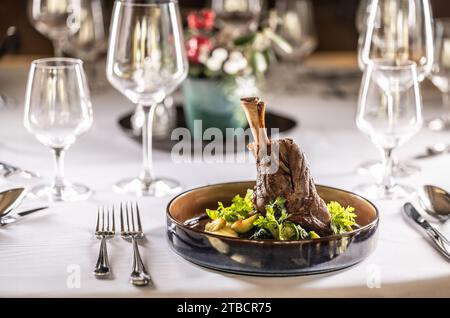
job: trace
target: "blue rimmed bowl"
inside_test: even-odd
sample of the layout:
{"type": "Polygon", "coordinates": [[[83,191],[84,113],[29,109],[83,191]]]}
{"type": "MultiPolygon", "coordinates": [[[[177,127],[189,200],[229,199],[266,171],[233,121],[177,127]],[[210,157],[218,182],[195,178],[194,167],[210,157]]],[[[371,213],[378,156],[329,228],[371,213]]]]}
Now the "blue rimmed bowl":
{"type": "Polygon", "coordinates": [[[204,232],[204,225],[208,220],[205,214],[205,208],[216,209],[218,200],[227,205],[236,194],[245,195],[247,188],[253,188],[255,183],[250,181],[209,185],[187,191],[172,199],[168,205],[166,214],[167,224],[167,235],[169,244],[176,253],[193,263],[209,268],[222,271],[248,275],[267,276],[287,276],[317,274],[344,269],[361,261],[365,258],[376,248],[379,219],[379,213],[376,207],[369,201],[354,193],[331,187],[317,185],[318,194],[327,202],[336,201],[345,206],[349,205],[355,207],[356,221],[360,227],[348,233],[307,240],[295,241],[253,240],[227,237],[204,232]]]}

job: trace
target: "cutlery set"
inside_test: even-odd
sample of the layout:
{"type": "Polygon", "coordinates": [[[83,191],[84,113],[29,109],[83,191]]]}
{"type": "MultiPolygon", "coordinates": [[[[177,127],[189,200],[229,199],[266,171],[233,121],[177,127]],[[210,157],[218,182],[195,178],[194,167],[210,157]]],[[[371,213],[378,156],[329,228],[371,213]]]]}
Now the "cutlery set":
{"type": "MultiPolygon", "coordinates": [[[[429,185],[425,185],[418,191],[420,205],[427,214],[442,222],[447,221],[450,217],[450,194],[438,187],[429,185]]],[[[406,202],[403,207],[404,213],[417,224],[424,229],[435,247],[443,256],[450,260],[450,241],[438,230],[428,222],[410,202],[406,202]]]]}
{"type": "MultiPolygon", "coordinates": [[[[144,238],[144,235],[141,222],[139,208],[137,204],[127,203],[120,203],[120,236],[126,241],[131,242],[133,250],[132,267],[132,271],[130,275],[130,281],[133,285],[140,286],[153,285],[152,279],[147,271],[140,255],[137,240],[144,238]]],[[[101,240],[100,249],[98,259],[93,272],[97,278],[108,278],[111,274],[111,267],[109,262],[106,241],[115,237],[115,211],[114,206],[108,207],[98,207],[97,216],[97,220],[95,230],[95,236],[101,240]]]]}

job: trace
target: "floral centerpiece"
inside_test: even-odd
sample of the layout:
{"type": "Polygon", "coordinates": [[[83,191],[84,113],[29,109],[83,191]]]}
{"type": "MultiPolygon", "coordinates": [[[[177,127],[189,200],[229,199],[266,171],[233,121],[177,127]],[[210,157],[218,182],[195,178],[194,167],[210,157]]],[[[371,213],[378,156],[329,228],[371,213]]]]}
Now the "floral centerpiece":
{"type": "Polygon", "coordinates": [[[220,129],[246,127],[245,115],[239,104],[240,97],[258,94],[258,84],[264,77],[270,63],[276,58],[271,44],[275,43],[280,47],[290,51],[289,45],[269,28],[264,28],[236,36],[232,28],[220,26],[220,22],[216,21],[214,11],[205,9],[198,12],[193,12],[188,15],[187,21],[186,48],[189,61],[189,75],[183,86],[183,92],[185,96],[185,109],[187,124],[191,131],[199,137],[205,128],[216,127],[220,129]],[[202,120],[201,124],[194,125],[194,120],[202,120]]]}

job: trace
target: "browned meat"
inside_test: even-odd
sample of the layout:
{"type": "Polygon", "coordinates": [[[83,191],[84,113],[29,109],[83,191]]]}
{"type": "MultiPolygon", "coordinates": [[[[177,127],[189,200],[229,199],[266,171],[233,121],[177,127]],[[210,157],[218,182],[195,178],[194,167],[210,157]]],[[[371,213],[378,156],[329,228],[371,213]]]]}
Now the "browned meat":
{"type": "Polygon", "coordinates": [[[318,194],[305,156],[294,141],[288,138],[276,140],[269,140],[266,133],[264,121],[265,105],[258,97],[241,98],[241,103],[246,113],[248,121],[252,131],[255,142],[249,146],[254,152],[257,162],[257,177],[254,195],[254,202],[261,213],[265,213],[265,206],[279,196],[286,198],[286,209],[291,215],[290,220],[309,230],[313,230],[322,236],[331,234],[330,225],[330,216],[325,203],[318,194]]]}

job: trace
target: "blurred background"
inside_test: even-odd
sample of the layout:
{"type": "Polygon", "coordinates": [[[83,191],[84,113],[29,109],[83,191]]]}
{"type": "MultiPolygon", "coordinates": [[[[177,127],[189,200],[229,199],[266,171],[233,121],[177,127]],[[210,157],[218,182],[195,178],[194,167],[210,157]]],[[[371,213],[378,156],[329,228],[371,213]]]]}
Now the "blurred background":
{"type": "MultiPolygon", "coordinates": [[[[315,24],[318,41],[317,51],[356,51],[358,35],[355,22],[359,0],[311,0],[314,8],[315,24]]],[[[0,7],[0,37],[2,39],[10,26],[16,26],[20,41],[20,45],[17,54],[50,55],[53,51],[51,42],[31,25],[27,15],[27,0],[2,0],[0,7]]],[[[441,17],[450,16],[450,1],[446,0],[432,0],[431,3],[435,17],[441,17]]],[[[205,0],[178,0],[184,16],[192,9],[205,7],[211,1],[205,0]]],[[[106,12],[105,16],[109,19],[114,0],[103,0],[106,12]]],[[[269,8],[275,7],[276,0],[268,0],[265,5],[269,8]]]]}

